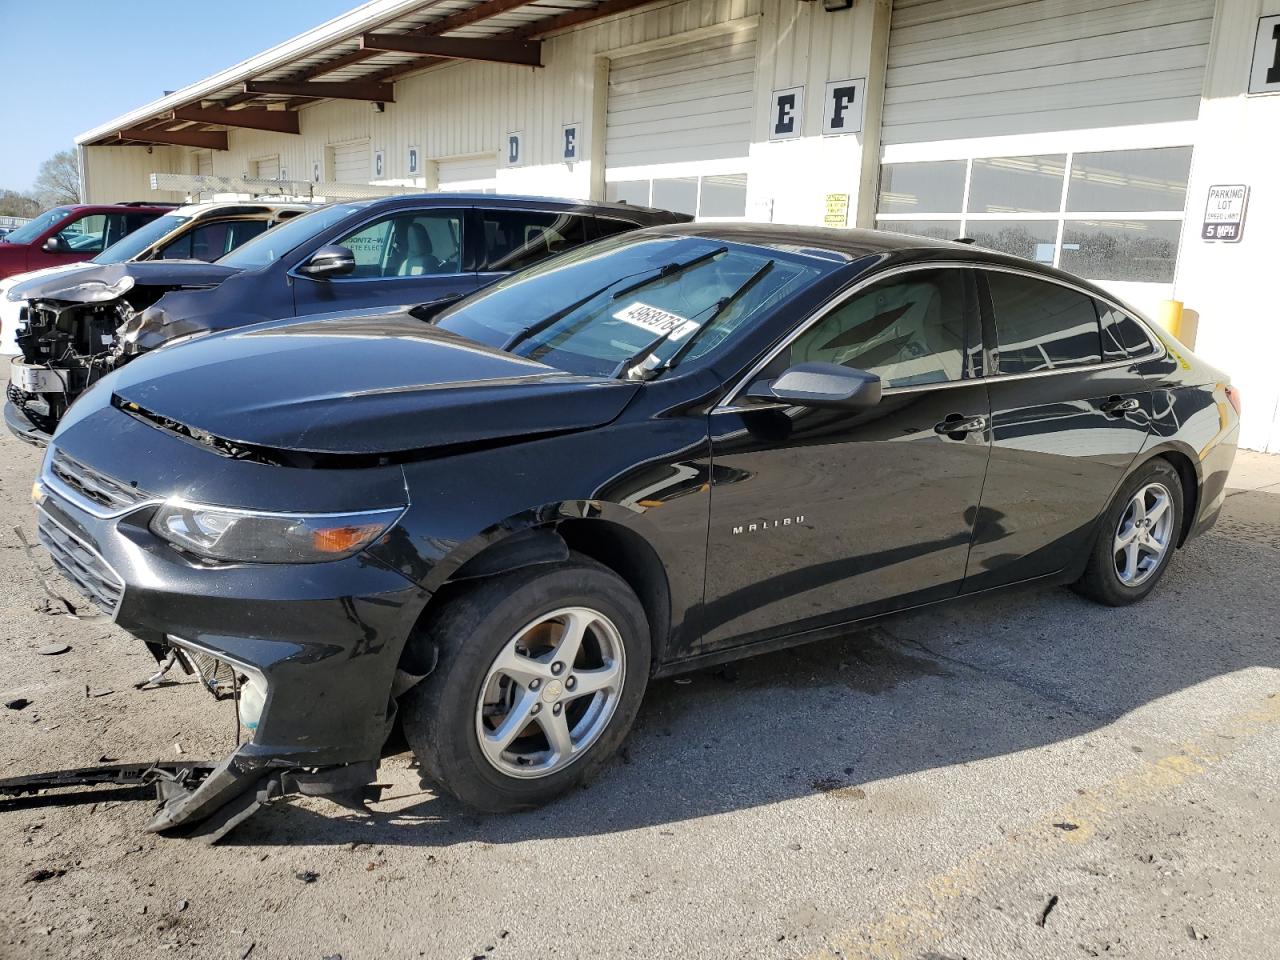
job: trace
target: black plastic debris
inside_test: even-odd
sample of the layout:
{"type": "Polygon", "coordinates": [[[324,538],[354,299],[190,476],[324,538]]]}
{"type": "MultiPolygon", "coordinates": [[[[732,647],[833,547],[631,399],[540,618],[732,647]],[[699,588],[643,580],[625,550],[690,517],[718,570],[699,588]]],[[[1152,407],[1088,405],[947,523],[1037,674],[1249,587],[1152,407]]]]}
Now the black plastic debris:
{"type": "Polygon", "coordinates": [[[317,872],[309,870],[305,870],[297,873],[295,875],[298,880],[306,884],[314,883],[319,878],[319,874],[317,872]]]}
{"type": "Polygon", "coordinates": [[[30,705],[31,701],[23,697],[18,697],[5,701],[4,705],[7,709],[20,711],[30,705]]]}
{"type": "Polygon", "coordinates": [[[1048,916],[1059,902],[1059,898],[1056,894],[1051,896],[1043,908],[1040,915],[1036,925],[1042,928],[1045,927],[1048,916]]]}
{"type": "Polygon", "coordinates": [[[26,877],[25,882],[40,883],[63,876],[68,872],[65,868],[41,868],[30,872],[26,877]]]}

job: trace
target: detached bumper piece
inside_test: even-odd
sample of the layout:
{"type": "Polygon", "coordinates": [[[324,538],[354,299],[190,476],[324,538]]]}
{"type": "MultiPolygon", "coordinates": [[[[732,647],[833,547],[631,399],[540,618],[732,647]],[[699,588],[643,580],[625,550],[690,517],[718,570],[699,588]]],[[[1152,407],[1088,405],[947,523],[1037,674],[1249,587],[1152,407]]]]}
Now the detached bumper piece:
{"type": "MultiPolygon", "coordinates": [[[[0,797],[24,797],[46,791],[88,786],[155,787],[160,807],[145,828],[149,832],[172,834],[216,843],[269,801],[292,794],[323,797],[348,808],[364,812],[366,803],[378,800],[383,785],[372,783],[376,770],[372,762],[317,769],[299,768],[263,769],[259,763],[246,763],[239,749],[221,763],[195,762],[140,764],[117,764],[73,769],[0,780],[0,797]]],[[[85,797],[97,801],[96,793],[85,797]]]]}

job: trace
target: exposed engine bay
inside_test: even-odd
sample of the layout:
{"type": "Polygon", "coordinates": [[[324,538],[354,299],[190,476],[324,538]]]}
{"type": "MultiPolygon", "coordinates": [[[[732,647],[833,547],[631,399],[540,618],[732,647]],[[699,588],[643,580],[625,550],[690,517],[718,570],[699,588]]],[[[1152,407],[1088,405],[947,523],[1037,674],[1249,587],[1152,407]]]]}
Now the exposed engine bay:
{"type": "Polygon", "coordinates": [[[175,339],[170,329],[163,338],[147,337],[147,309],[171,290],[202,288],[213,284],[183,277],[138,278],[129,272],[85,270],[27,287],[15,288],[11,295],[29,294],[15,338],[21,354],[11,362],[7,398],[39,433],[51,434],[70,404],[96,381],[140,353],[175,339]]]}

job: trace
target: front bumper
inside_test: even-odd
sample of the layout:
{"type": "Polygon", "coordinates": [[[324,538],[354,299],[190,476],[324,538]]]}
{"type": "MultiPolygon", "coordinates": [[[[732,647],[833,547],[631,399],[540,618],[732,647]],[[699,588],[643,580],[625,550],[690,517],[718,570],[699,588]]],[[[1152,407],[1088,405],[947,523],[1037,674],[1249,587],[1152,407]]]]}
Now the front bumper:
{"type": "Polygon", "coordinates": [[[183,555],[150,532],[147,525],[159,502],[154,499],[122,508],[101,505],[51,470],[54,443],[35,490],[39,536],[65,578],[123,628],[145,642],[158,658],[172,645],[260,673],[267,691],[256,729],[195,791],[172,791],[151,829],[166,829],[197,820],[244,793],[271,794],[270,779],[283,771],[358,770],[368,783],[395,714],[390,693],[403,646],[428,596],[401,574],[364,555],[322,564],[209,564],[183,555]]]}
{"type": "Polygon", "coordinates": [[[29,419],[25,413],[10,400],[6,400],[4,407],[4,417],[5,425],[13,435],[22,441],[38,447],[46,447],[50,439],[50,435],[38,427],[29,419]]]}

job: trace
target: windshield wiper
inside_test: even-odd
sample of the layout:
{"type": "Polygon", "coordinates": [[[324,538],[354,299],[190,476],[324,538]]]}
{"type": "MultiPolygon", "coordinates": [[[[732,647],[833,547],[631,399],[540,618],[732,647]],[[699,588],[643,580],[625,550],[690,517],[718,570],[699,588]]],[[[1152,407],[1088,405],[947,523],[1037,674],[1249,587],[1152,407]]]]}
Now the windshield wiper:
{"type": "Polygon", "coordinates": [[[611,373],[612,378],[641,379],[650,379],[660,371],[675,365],[689,350],[701,334],[708,329],[724,311],[752,288],[772,270],[775,261],[770,259],[732,293],[723,297],[714,304],[710,316],[694,330],[669,358],[646,368],[642,364],[679,329],[674,327],[655,338],[616,366],[611,373]]]}
{"type": "Polygon", "coordinates": [[[526,326],[518,330],[498,348],[505,352],[511,351],[514,347],[551,326],[575,310],[604,293],[618,281],[614,280],[599,289],[534,323],[526,326]]]}
{"type": "MultiPolygon", "coordinates": [[[[597,290],[542,319],[520,329],[498,348],[505,352],[509,352],[516,346],[550,327],[577,309],[606,292],[625,277],[614,280],[597,290]]],[[[678,275],[694,266],[727,252],[728,247],[720,247],[686,261],[668,263],[643,278],[615,293],[613,299],[617,299],[652,282],[678,275]]]]}

